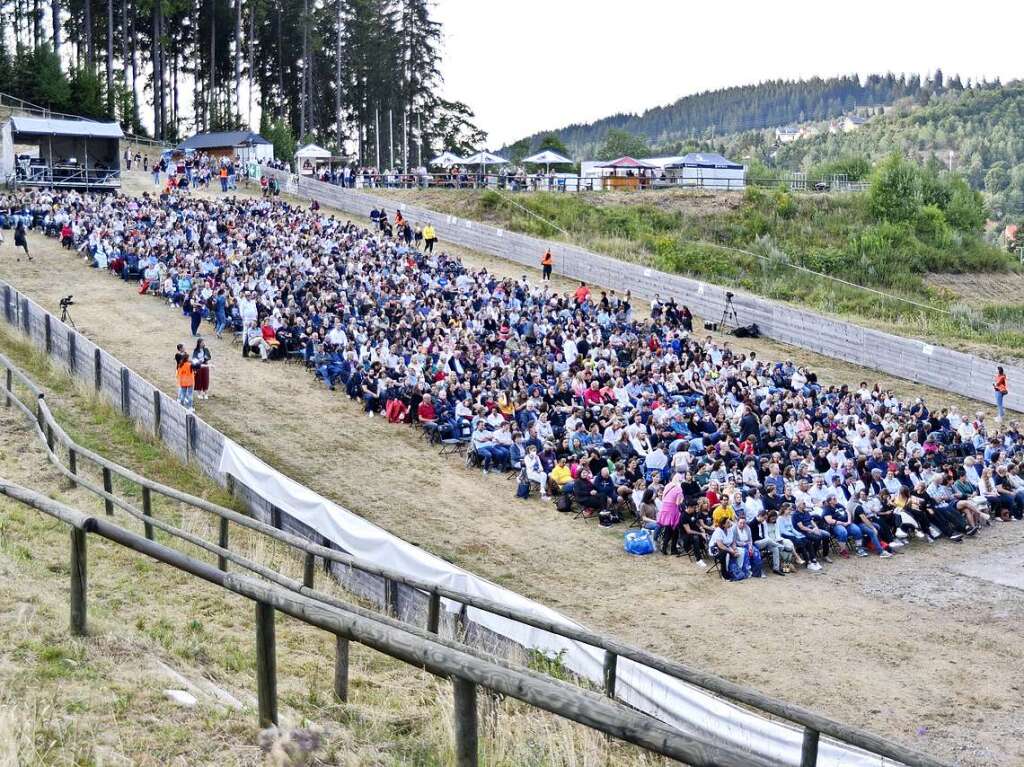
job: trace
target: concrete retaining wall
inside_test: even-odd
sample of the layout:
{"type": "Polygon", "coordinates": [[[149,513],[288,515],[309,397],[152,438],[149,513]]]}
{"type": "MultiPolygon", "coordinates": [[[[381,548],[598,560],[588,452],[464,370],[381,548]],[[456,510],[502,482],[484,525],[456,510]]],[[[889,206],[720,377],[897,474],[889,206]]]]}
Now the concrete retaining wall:
{"type": "MultiPolygon", "coordinates": [[[[554,271],[569,278],[622,291],[629,290],[636,296],[649,300],[656,294],[685,303],[700,317],[716,319],[722,315],[726,290],[718,286],[611,258],[568,244],[531,237],[465,219],[303,177],[298,179],[284,172],[264,170],[278,178],[284,191],[333,206],[363,218],[363,224],[372,208],[400,209],[407,219],[434,226],[442,243],[446,241],[531,267],[537,267],[544,251],[550,247],[555,257],[554,271]]],[[[991,404],[993,400],[992,383],[997,362],[914,339],[893,335],[733,290],[736,310],[742,324],[756,322],[765,336],[781,342],[991,404]]],[[[1024,387],[1024,368],[1004,365],[1012,390],[1015,382],[1024,387]]],[[[1024,413],[1024,398],[1010,395],[1005,404],[1011,409],[1024,413]]]]}

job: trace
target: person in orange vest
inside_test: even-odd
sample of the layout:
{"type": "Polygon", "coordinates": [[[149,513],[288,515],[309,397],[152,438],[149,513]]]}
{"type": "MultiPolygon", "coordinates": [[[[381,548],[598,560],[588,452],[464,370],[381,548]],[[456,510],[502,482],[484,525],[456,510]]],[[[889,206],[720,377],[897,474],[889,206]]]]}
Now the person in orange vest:
{"type": "Polygon", "coordinates": [[[553,264],[553,257],[549,247],[545,252],[541,260],[542,268],[542,280],[546,282],[550,281],[553,264]]]}
{"type": "Polygon", "coordinates": [[[1004,400],[1008,392],[1007,379],[1002,366],[998,366],[996,376],[994,382],[994,389],[997,408],[997,420],[1001,422],[1005,415],[1004,400]]]}
{"type": "Polygon", "coordinates": [[[228,170],[227,165],[221,164],[219,174],[222,192],[228,192],[228,170]]]}
{"type": "Polygon", "coordinates": [[[195,375],[192,367],[190,355],[184,351],[183,345],[179,344],[175,357],[177,366],[178,402],[188,410],[193,410],[193,394],[195,382],[195,375]]]}

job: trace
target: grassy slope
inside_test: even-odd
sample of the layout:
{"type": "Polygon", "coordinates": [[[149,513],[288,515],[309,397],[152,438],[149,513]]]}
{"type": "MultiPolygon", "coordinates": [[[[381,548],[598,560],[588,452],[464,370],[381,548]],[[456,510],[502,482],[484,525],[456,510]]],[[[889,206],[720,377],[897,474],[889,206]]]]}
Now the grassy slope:
{"type": "MultiPolygon", "coordinates": [[[[262,762],[256,743],[254,627],[251,603],[94,537],[89,543],[89,639],[74,639],[67,633],[67,529],[27,507],[0,498],[0,764],[85,765],[254,765],[262,762]],[[159,666],[164,663],[200,687],[208,680],[246,705],[242,711],[220,705],[207,693],[194,710],[177,707],[165,698],[163,690],[183,688],[159,666]]],[[[452,762],[450,684],[364,648],[351,648],[350,704],[335,702],[331,689],[334,644],[328,635],[281,616],[277,623],[279,704],[287,726],[314,724],[325,733],[316,764],[359,765],[442,765],[452,762]]],[[[22,343],[0,330],[0,349],[44,386],[59,418],[73,438],[155,479],[224,504],[231,499],[192,468],[182,466],[158,444],[139,434],[130,422],[79,389],[22,343]]],[[[487,717],[481,749],[488,764],[661,764],[656,760],[517,703],[495,703],[483,694],[481,706],[487,717]]],[[[0,408],[0,474],[84,510],[102,514],[102,506],[86,490],[69,490],[43,455],[17,411],[0,408]]],[[[232,547],[295,578],[301,578],[301,561],[284,550],[234,527],[232,547]]],[[[217,537],[209,518],[154,497],[154,513],[210,540],[217,537]]],[[[116,491],[139,501],[137,488],[121,486],[116,491]]],[[[319,587],[346,597],[320,577],[319,587]]]]}
{"type": "Polygon", "coordinates": [[[950,292],[924,282],[929,272],[1007,272],[1018,267],[1006,254],[976,238],[962,237],[953,232],[906,231],[872,221],[863,195],[795,195],[779,191],[750,190],[747,194],[715,194],[702,191],[665,191],[641,195],[617,193],[573,195],[545,193],[512,196],[502,192],[451,191],[418,192],[375,190],[380,193],[465,217],[493,222],[506,228],[541,237],[572,242],[612,256],[745,289],[773,299],[787,301],[908,335],[926,336],[950,345],[982,351],[993,356],[1024,355],[1024,335],[1019,327],[989,327],[983,318],[958,305],[950,292]],[[952,315],[927,310],[792,268],[793,264],[946,311],[952,315]]]}

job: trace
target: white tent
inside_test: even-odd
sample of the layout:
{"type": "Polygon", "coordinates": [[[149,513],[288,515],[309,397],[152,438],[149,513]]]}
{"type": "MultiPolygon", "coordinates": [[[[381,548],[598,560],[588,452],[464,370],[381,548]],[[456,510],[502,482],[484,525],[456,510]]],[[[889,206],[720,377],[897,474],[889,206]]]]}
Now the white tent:
{"type": "Polygon", "coordinates": [[[296,153],[296,158],[303,159],[330,159],[332,156],[331,152],[315,144],[310,143],[300,148],[296,153]]]}
{"type": "Polygon", "coordinates": [[[430,160],[428,164],[432,166],[447,168],[457,164],[461,164],[465,162],[462,158],[451,152],[446,150],[436,157],[430,160]]]}
{"type": "Polygon", "coordinates": [[[553,164],[574,164],[571,159],[551,150],[543,150],[543,151],[525,158],[521,162],[536,164],[544,164],[546,167],[546,172],[550,174],[550,166],[553,164]]]}
{"type": "Polygon", "coordinates": [[[495,165],[509,164],[508,160],[492,153],[483,150],[474,154],[469,157],[465,158],[464,163],[468,165],[482,165],[484,175],[486,175],[486,167],[488,164],[495,165]]]}

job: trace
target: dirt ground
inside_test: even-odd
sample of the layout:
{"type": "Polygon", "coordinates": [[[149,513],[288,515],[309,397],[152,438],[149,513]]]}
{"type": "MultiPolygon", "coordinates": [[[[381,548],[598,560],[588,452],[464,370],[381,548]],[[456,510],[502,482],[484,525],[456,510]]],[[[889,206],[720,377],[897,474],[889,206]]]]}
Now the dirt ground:
{"type": "Polygon", "coordinates": [[[1014,305],[1020,304],[1024,295],[1024,274],[1019,273],[981,274],[943,274],[935,273],[928,276],[927,281],[931,284],[948,290],[972,307],[997,304],[1014,305]]]}
{"type": "MultiPolygon", "coordinates": [[[[983,551],[1019,547],[1024,524],[997,525],[961,546],[917,544],[899,558],[839,561],[823,573],[730,584],[704,576],[686,558],[631,558],[622,553],[622,526],[605,531],[594,523],[566,518],[538,501],[516,501],[511,481],[466,470],[460,460],[441,458],[410,430],[363,416],[356,405],[319,385],[302,369],[242,359],[238,347],[213,338],[213,399],[197,404],[203,417],[281,470],[407,540],[621,638],[966,765],[1018,765],[1024,762],[1024,734],[1018,716],[1024,661],[1016,651],[1024,608],[1023,592],[956,570],[983,551]]],[[[171,357],[176,342],[189,342],[187,321],[158,299],[138,296],[133,287],[89,268],[49,240],[33,234],[34,263],[13,263],[10,246],[0,259],[0,274],[54,312],[61,295],[75,294],[74,318],[82,331],[169,393],[174,387],[171,357]]],[[[879,375],[763,340],[735,342],[768,358],[789,357],[814,366],[824,381],[875,381],[879,375]]],[[[907,382],[887,381],[901,393],[983,410],[977,403],[942,395],[907,382]]],[[[523,268],[465,252],[465,259],[505,273],[521,273],[523,268]]]]}

